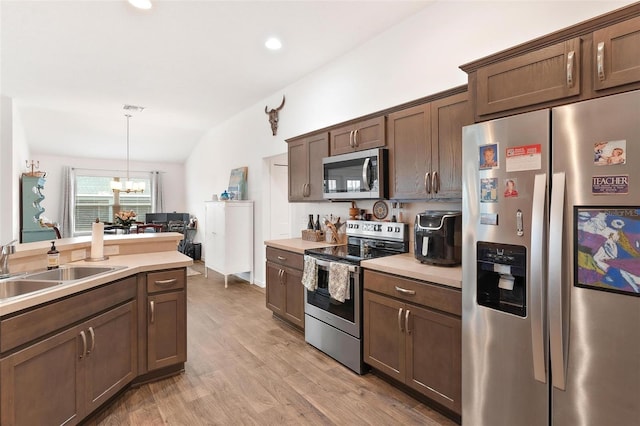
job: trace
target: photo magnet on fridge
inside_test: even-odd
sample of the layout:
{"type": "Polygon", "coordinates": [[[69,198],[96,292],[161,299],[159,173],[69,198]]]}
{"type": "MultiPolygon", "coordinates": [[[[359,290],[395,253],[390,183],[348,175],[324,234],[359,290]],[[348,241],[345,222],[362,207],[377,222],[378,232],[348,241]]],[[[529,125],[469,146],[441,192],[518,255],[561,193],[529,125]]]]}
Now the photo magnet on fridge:
{"type": "Polygon", "coordinates": [[[481,178],[480,181],[480,186],[481,192],[480,197],[480,201],[484,203],[487,202],[493,203],[497,202],[498,184],[498,178],[481,178]]]}
{"type": "Polygon", "coordinates": [[[599,141],[594,143],[594,164],[600,166],[626,164],[626,157],[627,153],[626,140],[616,140],[614,141],[599,141]]]}
{"type": "Polygon", "coordinates": [[[479,166],[480,170],[487,169],[497,168],[499,166],[498,155],[498,144],[496,143],[494,144],[490,144],[484,145],[479,147],[479,166]]]}

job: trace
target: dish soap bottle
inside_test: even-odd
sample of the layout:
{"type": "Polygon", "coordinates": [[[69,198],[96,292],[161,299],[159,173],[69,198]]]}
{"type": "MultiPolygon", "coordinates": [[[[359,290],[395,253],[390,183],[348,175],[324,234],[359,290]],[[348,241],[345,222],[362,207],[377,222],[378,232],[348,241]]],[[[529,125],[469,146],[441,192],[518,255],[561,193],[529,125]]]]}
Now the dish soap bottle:
{"type": "Polygon", "coordinates": [[[48,270],[55,269],[59,268],[59,252],[55,246],[55,240],[50,243],[52,244],[51,248],[47,253],[47,268],[48,270]]]}

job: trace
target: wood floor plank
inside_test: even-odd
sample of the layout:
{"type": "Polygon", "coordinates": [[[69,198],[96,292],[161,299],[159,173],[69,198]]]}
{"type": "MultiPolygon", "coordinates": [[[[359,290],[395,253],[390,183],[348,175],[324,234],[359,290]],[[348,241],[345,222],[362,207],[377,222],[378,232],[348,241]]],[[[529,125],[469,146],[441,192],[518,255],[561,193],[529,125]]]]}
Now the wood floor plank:
{"type": "MultiPolygon", "coordinates": [[[[188,277],[187,299],[188,343],[188,360],[183,374],[128,390],[109,406],[85,423],[92,426],[131,425],[278,425],[408,425],[451,426],[455,423],[371,373],[359,376],[304,341],[304,334],[276,318],[265,306],[265,291],[236,277],[229,277],[229,287],[225,289],[223,276],[210,270],[207,279],[203,274],[188,277]]],[[[197,263],[192,267],[199,272],[204,272],[202,263],[197,263]]]]}

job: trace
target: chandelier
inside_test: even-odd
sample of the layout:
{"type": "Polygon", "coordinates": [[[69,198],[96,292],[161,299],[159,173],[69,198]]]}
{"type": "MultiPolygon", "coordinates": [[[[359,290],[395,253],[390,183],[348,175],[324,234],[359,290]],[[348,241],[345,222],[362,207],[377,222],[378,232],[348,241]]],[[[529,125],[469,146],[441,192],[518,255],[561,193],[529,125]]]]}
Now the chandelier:
{"type": "MultiPolygon", "coordinates": [[[[129,122],[132,115],[128,113],[125,114],[126,120],[126,133],[127,153],[126,162],[127,160],[126,169],[126,179],[124,183],[120,181],[120,178],[114,178],[111,182],[111,188],[114,193],[124,192],[127,193],[142,193],[145,189],[145,182],[135,182],[130,179],[129,174],[129,148],[130,144],[129,131],[129,122]]],[[[128,111],[131,110],[142,111],[144,107],[136,107],[125,104],[124,109],[128,111]]]]}

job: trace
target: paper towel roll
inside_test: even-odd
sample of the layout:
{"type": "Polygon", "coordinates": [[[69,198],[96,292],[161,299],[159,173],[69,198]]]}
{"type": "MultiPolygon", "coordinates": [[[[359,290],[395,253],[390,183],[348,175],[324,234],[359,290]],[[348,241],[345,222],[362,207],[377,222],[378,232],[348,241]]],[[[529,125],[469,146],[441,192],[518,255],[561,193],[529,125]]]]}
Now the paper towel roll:
{"type": "Polygon", "coordinates": [[[94,222],[92,225],[91,253],[91,259],[102,259],[104,256],[103,239],[104,241],[104,224],[101,222],[94,222]]]}

